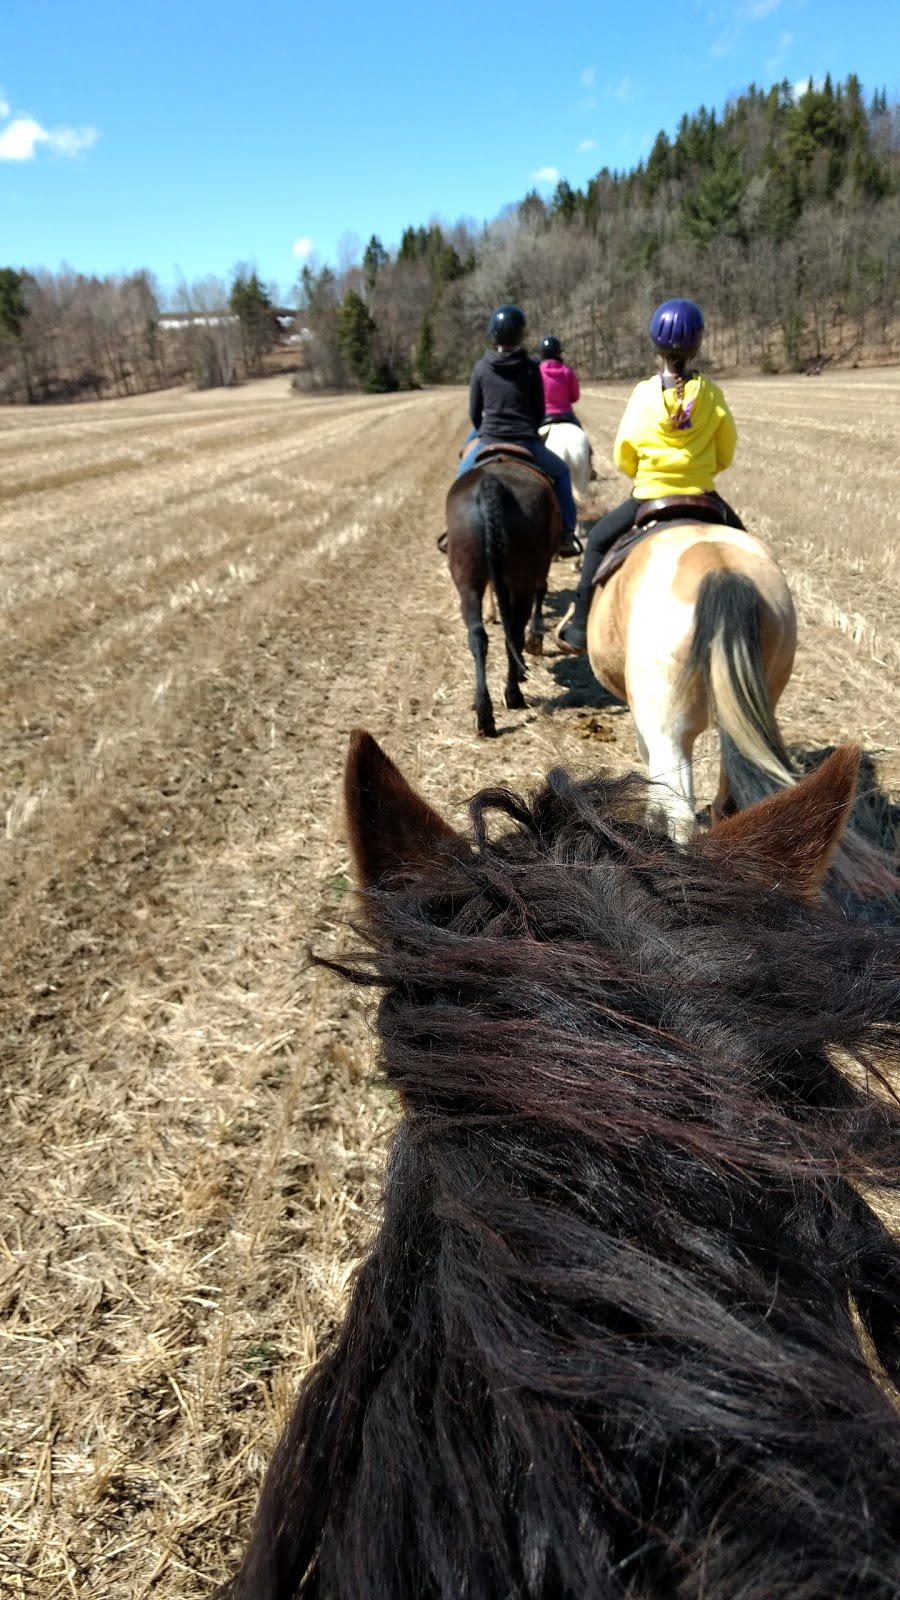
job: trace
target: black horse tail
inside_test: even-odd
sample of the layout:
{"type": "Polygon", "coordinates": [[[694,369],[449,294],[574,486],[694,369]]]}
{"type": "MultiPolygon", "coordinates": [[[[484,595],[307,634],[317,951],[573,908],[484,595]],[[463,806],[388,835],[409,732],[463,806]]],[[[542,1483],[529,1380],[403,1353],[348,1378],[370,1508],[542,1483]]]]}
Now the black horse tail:
{"type": "Polygon", "coordinates": [[[509,591],[504,572],[504,560],[507,548],[507,537],[504,516],[504,496],[506,491],[496,476],[484,474],[476,488],[474,498],[484,535],[484,549],[490,579],[494,592],[508,650],[522,676],[527,676],[527,668],[514,641],[509,591]]]}
{"type": "Polygon", "coordinates": [[[722,764],[733,799],[741,809],[796,782],[798,775],[778,728],[766,678],[761,643],[761,604],[758,590],[749,577],[735,572],[711,571],[702,579],[696,603],[694,632],[684,677],[701,674],[710,715],[720,734],[722,764]]]}

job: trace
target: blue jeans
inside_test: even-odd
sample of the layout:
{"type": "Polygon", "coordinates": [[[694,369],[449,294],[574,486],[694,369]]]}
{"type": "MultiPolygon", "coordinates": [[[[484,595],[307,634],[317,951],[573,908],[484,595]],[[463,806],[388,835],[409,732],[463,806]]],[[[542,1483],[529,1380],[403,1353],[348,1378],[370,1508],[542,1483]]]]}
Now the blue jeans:
{"type": "Polygon", "coordinates": [[[567,466],[541,439],[528,437],[508,441],[492,440],[476,433],[476,429],[471,429],[464,442],[463,455],[455,476],[459,477],[476,465],[474,452],[465,449],[475,438],[479,438],[481,445],[511,443],[519,444],[527,448],[536,464],[553,481],[559,504],[565,530],[574,530],[577,523],[577,511],[573,497],[570,474],[567,466]]]}

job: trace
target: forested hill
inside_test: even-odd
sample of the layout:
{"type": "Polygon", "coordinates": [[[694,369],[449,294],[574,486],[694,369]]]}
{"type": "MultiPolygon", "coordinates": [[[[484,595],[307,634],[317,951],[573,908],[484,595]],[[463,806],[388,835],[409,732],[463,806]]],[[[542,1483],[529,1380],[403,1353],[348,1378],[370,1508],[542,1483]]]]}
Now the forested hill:
{"type": "MultiPolygon", "coordinates": [[[[765,91],[752,86],[718,113],[704,108],[683,117],[674,138],[660,132],[646,160],[628,173],[601,170],[581,191],[562,180],[549,202],[533,191],[481,230],[465,224],[410,227],[393,249],[373,235],[357,263],[304,269],[295,290],[301,385],[379,389],[464,378],[483,342],[486,314],[506,298],[525,305],[534,339],[551,330],[563,338],[569,356],[587,379],[629,375],[647,366],[646,326],[653,304],[672,293],[698,299],[708,318],[707,360],[716,368],[774,371],[841,362],[900,360],[900,109],[882,89],[867,99],[856,76],[796,92],[787,82],[765,91]]],[[[192,320],[180,335],[160,319],[159,292],[147,273],[105,280],[0,269],[0,398],[48,398],[79,389],[79,374],[87,371],[92,392],[124,392],[192,374],[200,383],[221,382],[261,367],[267,345],[281,337],[270,294],[246,268],[228,284],[214,278],[180,288],[179,306],[192,320]],[[233,320],[212,315],[230,306],[233,320]]]]}

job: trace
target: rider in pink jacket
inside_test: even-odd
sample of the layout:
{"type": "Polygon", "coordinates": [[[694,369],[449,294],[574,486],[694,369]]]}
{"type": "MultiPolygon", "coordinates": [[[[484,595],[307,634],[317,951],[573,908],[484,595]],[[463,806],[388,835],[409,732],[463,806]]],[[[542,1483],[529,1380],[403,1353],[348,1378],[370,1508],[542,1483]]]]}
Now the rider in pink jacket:
{"type": "Polygon", "coordinates": [[[540,346],[540,368],[544,391],[545,421],[559,422],[566,421],[580,427],[581,425],[572,408],[580,395],[579,382],[575,371],[562,360],[562,346],[560,340],[553,334],[542,339],[540,346]]]}

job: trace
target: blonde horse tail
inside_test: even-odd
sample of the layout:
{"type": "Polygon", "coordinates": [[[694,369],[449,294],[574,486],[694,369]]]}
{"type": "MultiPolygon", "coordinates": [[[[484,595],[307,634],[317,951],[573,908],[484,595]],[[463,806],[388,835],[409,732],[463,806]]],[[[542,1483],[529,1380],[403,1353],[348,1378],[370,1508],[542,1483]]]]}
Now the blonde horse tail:
{"type": "MultiPolygon", "coordinates": [[[[710,717],[720,734],[722,764],[732,798],[739,810],[797,782],[800,775],[787,750],[777,724],[766,677],[761,644],[761,603],[758,589],[745,574],[714,570],[703,577],[695,606],[695,629],[685,673],[686,682],[699,673],[703,680],[710,717]]],[[[854,897],[870,899],[900,892],[897,860],[850,829],[843,836],[828,874],[837,890],[854,897]]]]}
{"type": "Polygon", "coordinates": [[[478,485],[474,497],[479,512],[484,535],[485,558],[508,650],[521,674],[527,677],[527,668],[514,640],[509,590],[503,570],[503,562],[506,551],[506,529],[504,519],[504,487],[495,475],[485,474],[478,485]]]}
{"type": "Polygon", "coordinates": [[[758,590],[749,577],[736,572],[712,571],[702,579],[695,607],[695,628],[684,677],[702,676],[710,717],[720,733],[722,766],[737,807],[743,808],[797,781],[798,773],[785,746],[777,724],[766,677],[761,644],[761,602],[758,590]]]}

